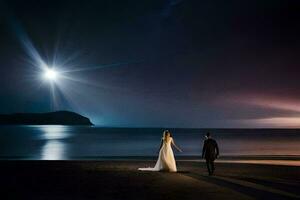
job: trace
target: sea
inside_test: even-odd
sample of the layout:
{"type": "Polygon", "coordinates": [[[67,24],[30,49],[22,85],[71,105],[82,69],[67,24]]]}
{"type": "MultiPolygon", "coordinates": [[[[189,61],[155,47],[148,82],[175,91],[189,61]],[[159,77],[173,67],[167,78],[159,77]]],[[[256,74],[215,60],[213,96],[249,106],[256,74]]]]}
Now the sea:
{"type": "MultiPolygon", "coordinates": [[[[128,158],[126,159],[154,158],[157,156],[164,128],[114,128],[91,126],[74,126],[52,125],[37,125],[33,126],[0,126],[0,160],[96,160],[117,159],[128,158]]],[[[300,158],[300,129],[188,129],[170,128],[175,143],[183,150],[182,154],[174,149],[175,156],[178,158],[189,158],[200,159],[205,134],[209,131],[214,139],[218,142],[220,151],[220,156],[224,158],[237,157],[267,157],[300,158]]]]}

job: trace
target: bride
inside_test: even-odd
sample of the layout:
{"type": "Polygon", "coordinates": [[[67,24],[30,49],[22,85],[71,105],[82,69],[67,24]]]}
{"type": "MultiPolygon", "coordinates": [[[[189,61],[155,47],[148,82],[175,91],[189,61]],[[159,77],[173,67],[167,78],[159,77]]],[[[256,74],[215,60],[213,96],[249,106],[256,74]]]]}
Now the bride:
{"type": "Polygon", "coordinates": [[[164,131],[160,146],[159,155],[158,159],[154,168],[139,168],[139,170],[144,171],[163,171],[176,172],[177,170],[176,164],[173,152],[171,145],[173,145],[179,152],[183,152],[182,151],[175,143],[172,137],[170,132],[167,130],[165,131],[164,131]]]}

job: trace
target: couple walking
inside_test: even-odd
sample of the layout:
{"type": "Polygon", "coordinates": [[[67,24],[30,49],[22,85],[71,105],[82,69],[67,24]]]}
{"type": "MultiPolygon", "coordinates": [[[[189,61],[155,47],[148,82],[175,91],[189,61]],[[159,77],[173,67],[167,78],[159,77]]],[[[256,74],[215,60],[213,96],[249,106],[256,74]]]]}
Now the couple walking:
{"type": "MultiPolygon", "coordinates": [[[[171,131],[165,130],[167,131],[164,131],[160,146],[159,155],[158,159],[154,168],[139,168],[139,170],[144,171],[163,171],[176,172],[177,170],[176,163],[173,152],[172,147],[172,146],[176,148],[179,152],[183,152],[182,151],[175,143],[170,132],[171,131]]],[[[202,153],[202,158],[206,158],[206,163],[209,174],[210,175],[212,175],[215,169],[214,164],[214,160],[218,157],[219,153],[219,151],[217,143],[214,139],[212,139],[209,132],[205,136],[206,138],[204,142],[202,153]]]]}

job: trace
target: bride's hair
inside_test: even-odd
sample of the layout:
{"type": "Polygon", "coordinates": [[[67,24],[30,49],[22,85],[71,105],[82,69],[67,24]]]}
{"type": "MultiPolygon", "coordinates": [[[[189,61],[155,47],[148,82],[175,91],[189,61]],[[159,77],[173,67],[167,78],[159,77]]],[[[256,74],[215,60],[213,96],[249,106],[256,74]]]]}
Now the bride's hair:
{"type": "Polygon", "coordinates": [[[163,138],[162,139],[164,140],[168,137],[166,136],[172,137],[172,136],[169,130],[165,130],[163,133],[163,138]]]}

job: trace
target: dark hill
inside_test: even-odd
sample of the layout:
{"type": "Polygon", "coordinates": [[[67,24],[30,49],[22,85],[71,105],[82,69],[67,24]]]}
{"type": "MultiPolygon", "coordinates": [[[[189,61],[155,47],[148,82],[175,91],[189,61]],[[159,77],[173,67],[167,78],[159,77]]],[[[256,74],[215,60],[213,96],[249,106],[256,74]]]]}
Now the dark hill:
{"type": "Polygon", "coordinates": [[[38,113],[19,113],[3,115],[4,114],[0,115],[0,124],[3,125],[93,125],[89,119],[76,113],[67,111],[56,111],[58,112],[38,113]]]}

